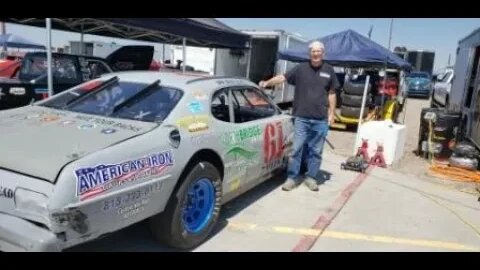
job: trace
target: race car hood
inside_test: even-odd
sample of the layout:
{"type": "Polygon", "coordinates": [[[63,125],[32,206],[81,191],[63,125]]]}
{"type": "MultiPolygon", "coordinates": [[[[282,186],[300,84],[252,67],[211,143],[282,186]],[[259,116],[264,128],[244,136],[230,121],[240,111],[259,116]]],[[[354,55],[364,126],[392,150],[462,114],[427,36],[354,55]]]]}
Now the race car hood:
{"type": "Polygon", "coordinates": [[[137,121],[103,117],[72,112],[63,111],[37,106],[28,106],[12,110],[0,111],[0,168],[47,180],[53,183],[64,165],[91,153],[105,148],[146,132],[157,126],[157,124],[137,121]]]}

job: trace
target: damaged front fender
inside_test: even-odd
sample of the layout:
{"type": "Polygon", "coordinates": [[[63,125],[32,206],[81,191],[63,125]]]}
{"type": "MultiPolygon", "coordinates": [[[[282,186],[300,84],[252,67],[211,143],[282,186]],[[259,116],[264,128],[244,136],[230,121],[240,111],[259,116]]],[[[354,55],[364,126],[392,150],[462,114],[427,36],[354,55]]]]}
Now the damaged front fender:
{"type": "Polygon", "coordinates": [[[70,209],[52,213],[51,216],[52,223],[62,227],[68,227],[80,234],[85,234],[89,229],[88,218],[86,214],[79,210],[75,208],[70,209]]]}

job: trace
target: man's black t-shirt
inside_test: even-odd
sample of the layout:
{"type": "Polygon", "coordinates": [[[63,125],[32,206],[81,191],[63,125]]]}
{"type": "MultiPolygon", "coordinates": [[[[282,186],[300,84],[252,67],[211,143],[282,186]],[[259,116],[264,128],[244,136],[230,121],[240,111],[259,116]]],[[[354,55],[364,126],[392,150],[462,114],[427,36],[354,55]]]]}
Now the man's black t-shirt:
{"type": "Polygon", "coordinates": [[[293,115],[310,119],[325,120],[328,118],[328,108],[329,104],[328,99],[328,94],[331,90],[335,91],[340,86],[332,66],[326,63],[322,63],[322,65],[318,67],[313,67],[310,62],[306,62],[297,65],[284,75],[288,83],[295,86],[293,105],[293,115]]]}

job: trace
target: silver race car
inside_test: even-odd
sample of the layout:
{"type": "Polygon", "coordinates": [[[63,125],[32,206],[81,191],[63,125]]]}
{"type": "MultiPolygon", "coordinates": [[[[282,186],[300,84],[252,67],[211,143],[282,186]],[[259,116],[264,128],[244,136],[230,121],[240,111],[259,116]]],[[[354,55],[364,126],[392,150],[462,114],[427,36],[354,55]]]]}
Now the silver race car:
{"type": "Polygon", "coordinates": [[[152,72],[126,72],[110,74],[85,83],[30,106],[0,112],[0,251],[59,251],[97,238],[148,218],[154,237],[173,248],[190,249],[205,241],[218,219],[221,205],[271,177],[274,173],[285,168],[293,129],[292,117],[284,113],[253,83],[245,79],[220,77],[195,77],[183,74],[152,72]]]}

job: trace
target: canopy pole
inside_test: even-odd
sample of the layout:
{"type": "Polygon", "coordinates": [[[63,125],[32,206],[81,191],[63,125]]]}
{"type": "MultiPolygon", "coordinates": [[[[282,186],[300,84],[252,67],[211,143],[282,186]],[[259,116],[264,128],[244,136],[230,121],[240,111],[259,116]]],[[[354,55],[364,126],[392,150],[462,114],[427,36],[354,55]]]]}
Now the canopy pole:
{"type": "MultiPolygon", "coordinates": [[[[6,34],[6,23],[4,22],[0,22],[1,26],[1,34],[4,35],[6,34]]],[[[3,50],[6,54],[7,50],[7,47],[6,42],[3,46],[3,50]]]]}
{"type": "MultiPolygon", "coordinates": [[[[384,86],[384,92],[381,99],[382,121],[383,119],[383,112],[385,101],[385,92],[388,78],[387,74],[388,64],[388,55],[385,60],[385,70],[384,83],[383,88],[384,86]]],[[[388,51],[391,52],[391,47],[392,31],[393,21],[393,17],[390,22],[389,30],[389,34],[388,51]]]]}
{"type": "Polygon", "coordinates": [[[183,41],[183,62],[182,73],[185,73],[186,69],[186,39],[184,36],[183,41]]]}
{"type": "MultiPolygon", "coordinates": [[[[358,129],[359,129],[362,123],[364,110],[365,106],[366,98],[370,81],[370,75],[367,75],[362,100],[362,104],[358,122],[358,129]]],[[[353,151],[353,155],[357,154],[356,153],[356,150],[359,139],[359,132],[357,132],[353,151]]]]}
{"type": "MultiPolygon", "coordinates": [[[[284,99],[285,91],[288,86],[287,82],[283,82],[282,87],[280,102],[284,102],[284,99]]],[[[288,49],[289,47],[290,35],[287,35],[286,40],[285,48],[288,49]]],[[[284,69],[283,71],[285,75],[287,72],[288,61],[284,61],[284,69]]],[[[275,74],[274,75],[275,77],[275,74]]]]}
{"type": "Polygon", "coordinates": [[[390,52],[391,48],[392,32],[393,22],[393,17],[390,22],[389,34],[389,38],[388,49],[390,52]]]}
{"type": "Polygon", "coordinates": [[[82,55],[86,54],[84,48],[84,25],[82,22],[81,26],[80,39],[80,55],[82,55]]]}
{"type": "MultiPolygon", "coordinates": [[[[250,73],[251,58],[252,42],[252,38],[250,38],[248,45],[248,52],[247,63],[246,78],[249,79],[250,73]]],[[[259,82],[254,82],[257,83],[259,82]]]]}
{"type": "Polygon", "coordinates": [[[165,64],[165,43],[163,43],[162,54],[162,64],[165,64]]]}
{"type": "Polygon", "coordinates": [[[50,18],[46,18],[47,39],[47,68],[48,88],[48,95],[50,98],[53,94],[53,88],[52,67],[52,61],[51,32],[51,20],[50,18]]]}

